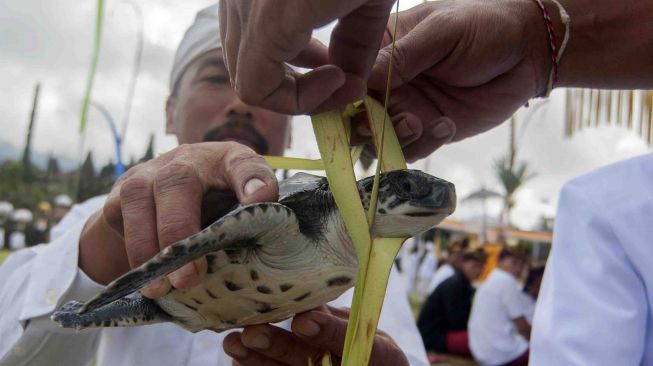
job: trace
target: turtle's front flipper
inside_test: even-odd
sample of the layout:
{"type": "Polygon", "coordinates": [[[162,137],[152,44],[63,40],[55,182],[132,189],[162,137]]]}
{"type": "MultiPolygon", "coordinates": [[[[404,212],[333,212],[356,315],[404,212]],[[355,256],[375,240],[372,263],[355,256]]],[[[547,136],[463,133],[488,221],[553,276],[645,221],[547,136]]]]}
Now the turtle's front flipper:
{"type": "Polygon", "coordinates": [[[287,233],[299,233],[298,220],[290,208],[278,203],[260,203],[241,207],[215,222],[199,233],[170,245],[145,263],[120,277],[108,285],[106,289],[80,308],[79,313],[90,312],[140,289],[150,281],[168,274],[190,262],[212,252],[233,249],[243,249],[260,245],[257,238],[263,233],[275,230],[287,233]]]}
{"type": "Polygon", "coordinates": [[[100,308],[80,315],[79,310],[83,307],[83,303],[72,301],[65,304],[57,311],[52,315],[51,319],[60,325],[65,328],[72,328],[79,329],[98,327],[118,327],[137,326],[171,321],[171,316],[164,312],[153,300],[140,296],[137,297],[120,299],[100,308]]]}

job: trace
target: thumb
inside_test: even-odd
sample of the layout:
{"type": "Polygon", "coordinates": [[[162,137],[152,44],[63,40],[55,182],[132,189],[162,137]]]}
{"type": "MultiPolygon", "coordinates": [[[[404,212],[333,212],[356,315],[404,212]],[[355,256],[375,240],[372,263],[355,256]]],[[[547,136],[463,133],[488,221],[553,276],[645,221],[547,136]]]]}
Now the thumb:
{"type": "MultiPolygon", "coordinates": [[[[456,48],[457,40],[454,23],[449,27],[443,26],[442,22],[437,20],[433,17],[425,17],[402,35],[398,34],[394,46],[390,44],[379,51],[368,82],[369,88],[382,91],[386,89],[389,67],[392,66],[390,88],[395,88],[413,79],[421,73],[435,66],[456,48]]],[[[412,22],[411,17],[400,17],[398,21],[398,29],[405,28],[412,26],[407,22],[412,22]]]]}

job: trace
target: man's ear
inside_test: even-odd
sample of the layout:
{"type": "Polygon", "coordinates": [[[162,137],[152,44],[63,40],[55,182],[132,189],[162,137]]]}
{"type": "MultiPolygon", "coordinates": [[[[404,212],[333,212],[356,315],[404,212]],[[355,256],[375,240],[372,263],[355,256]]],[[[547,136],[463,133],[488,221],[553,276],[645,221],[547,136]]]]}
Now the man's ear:
{"type": "Polygon", "coordinates": [[[166,116],[166,134],[175,134],[174,125],[174,115],[176,107],[177,101],[177,96],[172,94],[167,97],[165,108],[166,116]]]}

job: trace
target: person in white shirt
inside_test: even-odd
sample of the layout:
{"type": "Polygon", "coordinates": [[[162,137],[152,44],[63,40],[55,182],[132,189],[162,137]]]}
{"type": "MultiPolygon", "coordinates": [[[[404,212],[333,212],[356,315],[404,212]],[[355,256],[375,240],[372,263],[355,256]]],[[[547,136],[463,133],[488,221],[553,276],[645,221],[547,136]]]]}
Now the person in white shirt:
{"type": "Polygon", "coordinates": [[[615,365],[653,365],[653,290],[653,266],[651,262],[653,255],[653,154],[643,156],[608,166],[571,181],[564,186],[560,195],[552,249],[544,276],[534,318],[531,354],[531,366],[615,365]]]}
{"type": "Polygon", "coordinates": [[[530,326],[526,320],[526,309],[523,305],[518,280],[526,263],[526,257],[519,249],[505,248],[500,252],[497,266],[477,291],[473,301],[468,327],[470,349],[475,359],[482,365],[492,366],[505,365],[515,366],[528,364],[528,342],[530,335],[530,326]]]}
{"type": "Polygon", "coordinates": [[[448,254],[446,262],[437,268],[427,288],[427,296],[433,292],[437,287],[440,284],[455,274],[455,269],[460,267],[462,263],[462,259],[465,252],[469,246],[469,238],[466,237],[455,241],[448,247],[448,254]]]}
{"type": "MultiPolygon", "coordinates": [[[[170,83],[171,93],[166,103],[167,131],[175,134],[182,145],[152,160],[130,169],[115,185],[108,197],[97,197],[73,208],[52,233],[53,242],[14,253],[0,268],[0,366],[37,365],[89,366],[95,358],[96,366],[195,365],[286,365],[303,363],[328,351],[337,359],[341,353],[346,324],[346,310],[325,307],[299,315],[280,326],[261,325],[228,334],[205,331],[193,334],[171,324],[159,324],[139,327],[90,329],[78,332],[60,328],[49,319],[51,313],[67,300],[86,300],[122,273],[146,260],[162,248],[199,230],[204,223],[222,214],[237,202],[246,203],[275,200],[278,193],[277,181],[273,171],[258,154],[281,155],[289,142],[289,116],[246,105],[234,94],[222,57],[216,5],[201,11],[179,46],[175,57],[170,83]]],[[[371,364],[429,365],[401,283],[393,270],[379,327],[386,332],[376,336],[371,364]]],[[[202,258],[142,290],[147,297],[161,296],[173,286],[184,289],[199,283],[206,270],[206,261],[202,258]]],[[[350,291],[331,304],[337,307],[348,306],[352,297],[350,291]]]]}

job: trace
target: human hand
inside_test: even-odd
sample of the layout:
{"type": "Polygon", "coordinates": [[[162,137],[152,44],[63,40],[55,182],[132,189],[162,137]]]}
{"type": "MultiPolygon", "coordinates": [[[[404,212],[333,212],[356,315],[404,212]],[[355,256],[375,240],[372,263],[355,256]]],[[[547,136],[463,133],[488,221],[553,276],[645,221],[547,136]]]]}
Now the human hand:
{"type": "MultiPolygon", "coordinates": [[[[209,142],[197,144],[182,145],[150,161],[137,165],[124,174],[114,185],[104,206],[88,220],[80,238],[80,251],[79,266],[90,278],[102,284],[106,284],[132,268],[140,265],[164,248],[201,230],[201,226],[222,215],[238,201],[242,204],[265,201],[275,201],[278,196],[278,186],[275,175],[264,159],[246,146],[233,142],[209,142]]],[[[207,270],[206,258],[201,258],[146,286],[142,291],[147,297],[158,297],[167,293],[171,285],[180,289],[189,288],[199,283],[207,270]]]]}
{"type": "MultiPolygon", "coordinates": [[[[240,366],[276,365],[297,365],[305,366],[310,357],[316,365],[326,352],[330,352],[334,365],[340,365],[349,314],[349,309],[345,309],[323,306],[311,311],[296,315],[292,323],[291,332],[266,324],[245,327],[242,333],[237,332],[228,335],[223,342],[224,349],[234,360],[233,364],[240,366]]],[[[390,336],[381,331],[377,331],[374,342],[369,365],[383,365],[408,366],[407,358],[390,336]]]]}
{"type": "MultiPolygon", "coordinates": [[[[415,133],[404,150],[406,157],[413,161],[426,156],[447,142],[460,140],[477,134],[499,125],[530,99],[546,90],[550,67],[549,41],[540,10],[532,0],[515,0],[501,1],[473,0],[459,1],[447,0],[421,4],[399,14],[394,54],[392,58],[392,72],[390,100],[388,108],[391,116],[402,114],[415,133]]],[[[380,52],[370,75],[369,88],[382,93],[386,88],[391,38],[387,32],[383,40],[384,47],[380,52]]],[[[388,32],[394,31],[394,15],[389,19],[388,32]]],[[[561,27],[559,19],[553,20],[561,27]]]]}
{"type": "Polygon", "coordinates": [[[366,93],[365,81],[374,62],[394,0],[334,0],[330,1],[308,0],[221,0],[219,12],[221,36],[225,61],[230,74],[232,84],[241,99],[246,103],[289,114],[299,114],[328,109],[362,98],[366,93]],[[332,34],[328,50],[311,38],[313,30],[336,19],[340,19],[332,34]],[[302,76],[287,65],[317,67],[302,76]]]}

